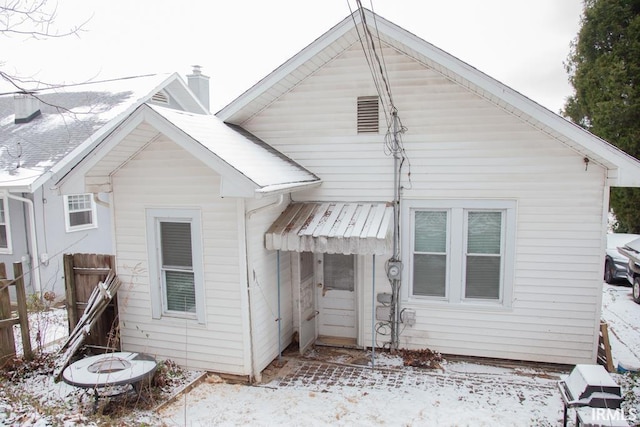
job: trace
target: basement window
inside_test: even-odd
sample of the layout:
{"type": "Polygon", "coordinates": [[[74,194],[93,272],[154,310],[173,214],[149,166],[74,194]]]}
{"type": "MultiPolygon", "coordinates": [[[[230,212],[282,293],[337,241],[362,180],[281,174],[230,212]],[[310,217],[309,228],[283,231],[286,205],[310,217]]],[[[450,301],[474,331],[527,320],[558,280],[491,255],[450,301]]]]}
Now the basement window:
{"type": "Polygon", "coordinates": [[[77,195],[65,195],[64,199],[65,221],[66,231],[69,232],[88,229],[97,227],[97,218],[96,205],[91,194],[79,194],[77,195]]]}
{"type": "Polygon", "coordinates": [[[357,133],[379,133],[379,104],[377,96],[363,96],[357,98],[357,133]]]}

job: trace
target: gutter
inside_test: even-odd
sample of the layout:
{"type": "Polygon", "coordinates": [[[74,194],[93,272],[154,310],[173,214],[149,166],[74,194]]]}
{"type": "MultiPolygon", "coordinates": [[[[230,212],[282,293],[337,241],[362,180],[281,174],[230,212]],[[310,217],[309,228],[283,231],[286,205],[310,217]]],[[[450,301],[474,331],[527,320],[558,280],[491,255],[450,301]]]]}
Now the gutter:
{"type": "Polygon", "coordinates": [[[38,249],[37,242],[34,205],[32,200],[18,196],[8,192],[5,189],[5,194],[7,198],[22,202],[26,204],[29,212],[29,222],[31,246],[32,247],[31,254],[31,267],[30,271],[32,272],[34,283],[34,290],[39,299],[42,293],[41,279],[40,274],[39,265],[37,257],[39,252],[38,249]]]}
{"type": "Polygon", "coordinates": [[[318,187],[322,184],[322,180],[318,179],[318,180],[300,183],[300,182],[284,184],[271,185],[264,187],[255,190],[255,198],[259,199],[270,196],[277,196],[294,192],[311,189],[318,187]]]}

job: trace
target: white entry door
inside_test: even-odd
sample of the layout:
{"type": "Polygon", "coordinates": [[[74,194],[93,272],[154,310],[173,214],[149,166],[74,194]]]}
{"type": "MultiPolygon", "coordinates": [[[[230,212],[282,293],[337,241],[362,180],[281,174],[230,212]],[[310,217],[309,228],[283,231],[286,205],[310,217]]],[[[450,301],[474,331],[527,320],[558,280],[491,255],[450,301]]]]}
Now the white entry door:
{"type": "Polygon", "coordinates": [[[355,285],[356,281],[355,266],[356,259],[354,255],[330,254],[319,255],[318,282],[317,288],[318,292],[317,299],[319,315],[318,324],[318,336],[355,339],[357,337],[356,296],[355,285]]]}

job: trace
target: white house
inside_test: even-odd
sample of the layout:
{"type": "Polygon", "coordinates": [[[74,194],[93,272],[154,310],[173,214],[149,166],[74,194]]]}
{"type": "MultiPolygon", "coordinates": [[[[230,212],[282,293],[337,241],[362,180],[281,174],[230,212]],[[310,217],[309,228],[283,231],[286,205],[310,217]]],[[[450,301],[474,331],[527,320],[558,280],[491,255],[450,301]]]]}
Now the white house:
{"type": "Polygon", "coordinates": [[[111,193],[117,270],[125,284],[120,292],[121,338],[125,350],[149,352],[190,366],[260,379],[260,372],[296,337],[302,350],[313,343],[362,347],[430,348],[443,353],[559,363],[592,363],[596,359],[609,187],[640,186],[640,163],[611,145],[567,121],[497,81],[368,10],[354,12],[212,117],[142,104],[58,182],[62,191],[83,179],[85,193],[111,193]]]}
{"type": "MultiPolygon", "coordinates": [[[[82,158],[94,144],[112,131],[114,126],[144,102],[200,113],[206,113],[208,106],[198,100],[179,76],[166,74],[133,77],[10,93],[0,95],[0,138],[3,148],[0,153],[0,261],[7,265],[8,274],[12,277],[11,264],[22,261],[29,293],[55,292],[56,299],[64,298],[62,253],[109,253],[113,251],[111,239],[111,222],[109,218],[109,195],[81,192],[61,194],[55,189],[55,182],[67,172],[73,159],[82,158]]],[[[190,81],[207,83],[207,78],[198,69],[188,77],[190,81]]],[[[208,102],[208,90],[202,101],[208,102]]]]}

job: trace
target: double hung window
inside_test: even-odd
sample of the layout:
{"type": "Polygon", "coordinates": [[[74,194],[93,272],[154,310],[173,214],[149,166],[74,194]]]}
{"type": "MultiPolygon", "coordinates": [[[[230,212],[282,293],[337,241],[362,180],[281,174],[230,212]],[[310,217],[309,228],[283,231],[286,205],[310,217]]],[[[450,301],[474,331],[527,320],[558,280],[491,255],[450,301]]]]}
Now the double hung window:
{"type": "Polygon", "coordinates": [[[198,210],[147,210],[147,226],[150,263],[152,296],[152,310],[154,318],[160,318],[164,316],[192,318],[196,319],[200,322],[204,322],[204,313],[201,233],[200,217],[198,210]]]}
{"type": "Polygon", "coordinates": [[[515,238],[515,202],[505,201],[408,201],[404,216],[410,225],[410,235],[405,241],[407,245],[405,253],[410,254],[409,289],[405,294],[407,298],[455,303],[483,303],[509,305],[511,295],[515,238]]]}
{"type": "Polygon", "coordinates": [[[80,194],[76,195],[65,195],[64,198],[65,219],[66,231],[68,232],[93,228],[97,227],[96,205],[91,194],[80,194]]]}

